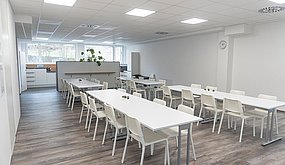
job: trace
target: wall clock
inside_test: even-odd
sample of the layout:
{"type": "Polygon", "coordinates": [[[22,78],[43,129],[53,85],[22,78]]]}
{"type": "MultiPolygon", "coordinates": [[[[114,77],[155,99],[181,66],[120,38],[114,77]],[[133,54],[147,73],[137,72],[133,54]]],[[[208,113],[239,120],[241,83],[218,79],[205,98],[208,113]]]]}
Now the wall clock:
{"type": "Polygon", "coordinates": [[[227,46],[227,42],[225,40],[221,40],[219,43],[220,50],[221,49],[225,49],[227,46]]]}

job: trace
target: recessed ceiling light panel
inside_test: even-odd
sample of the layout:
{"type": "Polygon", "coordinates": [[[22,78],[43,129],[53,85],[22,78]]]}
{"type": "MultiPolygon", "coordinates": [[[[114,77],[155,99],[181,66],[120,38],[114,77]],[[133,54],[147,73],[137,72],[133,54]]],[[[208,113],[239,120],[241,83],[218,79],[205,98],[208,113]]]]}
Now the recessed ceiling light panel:
{"type": "Polygon", "coordinates": [[[280,4],[281,4],[285,3],[285,0],[270,0],[268,1],[274,2],[280,4]]]}
{"type": "Polygon", "coordinates": [[[284,7],[278,6],[274,6],[270,7],[265,7],[257,11],[260,13],[276,13],[281,11],[285,9],[284,7]]]}
{"type": "Polygon", "coordinates": [[[37,37],[33,39],[36,40],[45,41],[49,40],[49,38],[37,37]]]}
{"type": "Polygon", "coordinates": [[[156,12],[154,11],[153,11],[142,9],[140,9],[136,8],[126,13],[128,15],[136,16],[143,17],[150,15],[156,12]]]}
{"type": "Polygon", "coordinates": [[[73,6],[74,4],[77,0],[44,0],[45,3],[53,4],[58,5],[69,6],[73,6]]]}
{"type": "Polygon", "coordinates": [[[193,24],[196,24],[201,23],[209,21],[208,20],[196,18],[192,18],[187,20],[181,21],[181,23],[193,24]]]}
{"type": "Polygon", "coordinates": [[[97,36],[98,35],[84,34],[86,35],[82,35],[82,37],[93,38],[97,36]]]}
{"type": "Polygon", "coordinates": [[[113,42],[109,41],[105,41],[101,43],[105,44],[113,44],[113,42]]]}
{"type": "Polygon", "coordinates": [[[85,40],[79,40],[78,40],[75,39],[71,41],[75,42],[83,42],[85,40]]]}

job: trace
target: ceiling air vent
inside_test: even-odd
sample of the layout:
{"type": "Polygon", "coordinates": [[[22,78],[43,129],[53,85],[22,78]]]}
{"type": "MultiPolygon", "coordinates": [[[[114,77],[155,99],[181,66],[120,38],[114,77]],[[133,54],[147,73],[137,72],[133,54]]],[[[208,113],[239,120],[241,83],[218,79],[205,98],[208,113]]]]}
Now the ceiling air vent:
{"type": "Polygon", "coordinates": [[[270,7],[265,7],[257,11],[260,13],[276,13],[281,11],[285,9],[284,7],[278,6],[274,6],[270,7]]]}
{"type": "Polygon", "coordinates": [[[155,34],[160,35],[166,35],[170,33],[166,32],[155,32],[155,34]]]}
{"type": "Polygon", "coordinates": [[[98,25],[84,24],[82,24],[78,27],[84,28],[88,28],[95,29],[99,27],[98,25]]]}

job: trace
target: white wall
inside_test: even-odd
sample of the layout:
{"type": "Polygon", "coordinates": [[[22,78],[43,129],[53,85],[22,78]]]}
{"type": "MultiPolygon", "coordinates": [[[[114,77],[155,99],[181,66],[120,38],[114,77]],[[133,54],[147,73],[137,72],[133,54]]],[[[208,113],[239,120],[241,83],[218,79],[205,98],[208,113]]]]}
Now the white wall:
{"type": "Polygon", "coordinates": [[[0,35],[1,48],[0,49],[1,53],[0,63],[4,63],[3,64],[5,71],[5,75],[4,80],[6,84],[5,89],[5,93],[1,101],[1,109],[0,113],[1,118],[0,131],[0,142],[1,140],[0,147],[0,164],[3,165],[10,164],[10,162],[14,146],[15,141],[15,137],[20,116],[19,88],[18,75],[17,67],[16,44],[15,32],[14,15],[8,0],[0,0],[0,9],[1,13],[0,18],[0,24],[1,28],[0,35]]]}
{"type": "Polygon", "coordinates": [[[155,73],[157,78],[163,79],[167,80],[168,84],[183,84],[188,85],[192,83],[200,83],[204,85],[216,85],[216,81],[217,59],[217,49],[218,33],[207,34],[199,35],[188,37],[149,43],[135,46],[133,48],[129,46],[127,49],[128,56],[131,51],[139,51],[141,55],[141,74],[146,75],[153,73],[155,73]]]}
{"type": "Polygon", "coordinates": [[[258,95],[259,93],[263,93],[278,96],[278,99],[285,101],[285,47],[284,43],[285,35],[285,22],[284,21],[280,22],[276,22],[267,24],[256,25],[253,30],[252,34],[240,37],[236,37],[234,41],[235,45],[234,46],[233,74],[233,80],[232,84],[233,88],[245,90],[246,94],[254,96],[258,95]]]}
{"type": "Polygon", "coordinates": [[[219,41],[224,38],[221,33],[215,32],[208,34],[203,34],[182,38],[160,41],[137,45],[131,45],[127,46],[127,56],[133,51],[139,51],[141,55],[141,70],[142,74],[156,73],[159,78],[167,79],[170,84],[182,84],[201,83],[204,87],[207,85],[217,85],[221,91],[228,91],[232,89],[244,90],[248,96],[256,96],[261,93],[279,96],[278,99],[285,101],[285,50],[284,41],[285,35],[284,31],[285,27],[285,21],[276,22],[254,25],[252,34],[247,34],[240,36],[231,36],[227,39],[229,43],[227,52],[218,48],[219,41]]]}

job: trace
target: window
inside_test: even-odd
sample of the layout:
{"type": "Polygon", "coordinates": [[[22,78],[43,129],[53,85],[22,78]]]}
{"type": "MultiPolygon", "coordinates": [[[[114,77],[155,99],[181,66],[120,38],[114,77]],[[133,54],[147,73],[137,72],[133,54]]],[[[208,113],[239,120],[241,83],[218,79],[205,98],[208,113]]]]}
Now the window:
{"type": "Polygon", "coordinates": [[[100,55],[98,53],[99,50],[101,53],[101,57],[102,55],[106,62],[107,61],[120,61],[118,62],[122,63],[123,53],[123,46],[112,46],[96,45],[85,45],[85,51],[90,48],[94,49],[95,53],[96,56],[100,55]]]}
{"type": "Polygon", "coordinates": [[[54,63],[57,61],[74,61],[75,59],[75,45],[73,44],[68,44],[50,43],[28,43],[27,46],[27,55],[26,62],[29,63],[54,63]]]}
{"type": "Polygon", "coordinates": [[[104,61],[113,61],[113,48],[112,46],[108,46],[92,45],[85,45],[85,52],[88,49],[92,48],[93,50],[94,48],[95,54],[96,56],[100,55],[104,57],[103,58],[106,60],[104,61]],[[101,53],[102,54],[98,54],[99,50],[101,53]]]}

